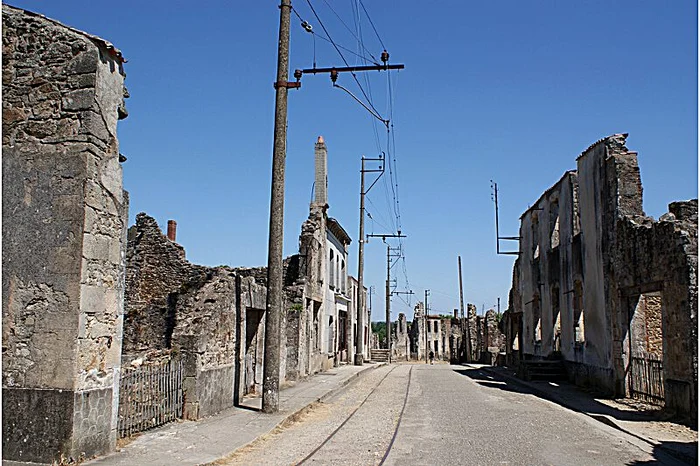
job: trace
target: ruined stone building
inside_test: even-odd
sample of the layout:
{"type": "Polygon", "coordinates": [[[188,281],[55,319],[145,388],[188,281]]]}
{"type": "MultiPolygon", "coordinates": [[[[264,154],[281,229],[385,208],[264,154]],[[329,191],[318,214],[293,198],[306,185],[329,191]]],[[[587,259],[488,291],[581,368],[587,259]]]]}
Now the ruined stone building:
{"type": "Polygon", "coordinates": [[[329,354],[342,361],[352,361],[353,352],[349,345],[353,340],[352,334],[354,321],[348,311],[348,305],[350,301],[348,283],[347,264],[348,254],[347,249],[351,241],[349,236],[336,219],[329,217],[327,223],[326,248],[328,252],[328,276],[324,302],[326,320],[328,332],[324,335],[329,354]]]}
{"type": "Polygon", "coordinates": [[[646,395],[659,397],[666,407],[693,418],[697,416],[697,200],[674,202],[658,221],[644,215],[642,204],[642,186],[636,153],[625,147],[627,134],[617,134],[597,141],[578,157],[576,170],[568,171],[521,216],[519,256],[514,265],[512,288],[503,326],[507,335],[507,349],[510,360],[559,357],[565,362],[569,377],[578,383],[591,385],[618,397],[646,390],[633,375],[643,368],[659,370],[659,391],[646,395]]]}
{"type": "MultiPolygon", "coordinates": [[[[126,310],[124,333],[124,361],[158,359],[163,356],[176,355],[185,359],[185,418],[195,419],[218,411],[241,401],[243,396],[261,394],[265,331],[266,287],[267,271],[265,267],[254,268],[206,267],[191,264],[186,260],[184,249],[175,242],[175,233],[166,237],[153,219],[144,214],[138,214],[135,226],[130,229],[127,257],[126,310]]],[[[320,137],[315,147],[316,189],[308,220],[301,226],[300,253],[284,259],[284,297],[281,333],[280,378],[282,382],[295,380],[352,360],[355,346],[357,284],[347,276],[347,249],[351,240],[338,221],[327,216],[326,145],[320,137]]]]}
{"type": "Polygon", "coordinates": [[[124,285],[124,268],[128,198],[123,188],[116,122],[126,116],[123,58],[119,50],[106,41],[30,12],[2,5],[3,63],[3,130],[2,134],[3,192],[2,360],[3,460],[50,462],[105,453],[113,449],[116,441],[124,285]]]}
{"type": "Polygon", "coordinates": [[[425,315],[423,302],[418,302],[414,309],[414,318],[408,334],[411,359],[424,360],[429,350],[434,352],[435,359],[445,360],[453,363],[470,362],[478,362],[495,365],[498,360],[498,354],[505,351],[505,337],[500,330],[495,311],[489,309],[484,316],[477,316],[475,304],[467,303],[467,314],[464,319],[459,316],[457,308],[453,312],[453,316],[441,315],[425,315]]]}
{"type": "Polygon", "coordinates": [[[407,360],[410,356],[411,352],[410,343],[408,323],[405,314],[399,313],[398,318],[394,326],[392,338],[392,360],[407,360]]]}
{"type": "MultiPolygon", "coordinates": [[[[357,342],[357,315],[360,292],[366,294],[366,289],[359,291],[357,280],[348,275],[348,249],[351,239],[339,222],[328,215],[328,193],[327,148],[324,139],[320,136],[315,145],[315,168],[314,199],[310,206],[309,218],[303,223],[299,243],[299,254],[292,259],[299,264],[295,278],[290,274],[290,282],[296,283],[295,301],[309,317],[310,327],[309,366],[304,373],[311,374],[344,363],[352,363],[357,342]]],[[[368,317],[362,330],[365,340],[365,358],[369,359],[368,345],[371,328],[368,317]]]]}
{"type": "MultiPolygon", "coordinates": [[[[192,264],[186,260],[184,248],[177,243],[173,230],[167,238],[162,232],[154,219],[142,213],[137,215],[135,225],[129,229],[127,255],[123,358],[124,366],[129,367],[132,361],[158,360],[175,354],[186,360],[183,377],[186,403],[183,415],[188,419],[196,419],[233,405],[248,393],[261,393],[264,328],[263,316],[266,306],[266,270],[261,268],[255,269],[222,267],[206,267],[192,264]]],[[[281,358],[281,373],[284,374],[285,358],[281,358]]]]}
{"type": "MultiPolygon", "coordinates": [[[[169,223],[166,237],[153,218],[141,213],[127,235],[128,197],[123,187],[116,128],[118,119],[126,117],[123,56],[111,43],[30,12],[3,5],[3,348],[3,455],[6,460],[45,462],[76,461],[114,451],[118,435],[132,433],[130,407],[136,406],[139,428],[158,426],[145,411],[166,419],[160,409],[167,404],[173,416],[195,419],[220,411],[261,390],[266,300],[266,268],[201,267],[186,260],[184,248],[176,243],[175,222],[169,223]],[[163,399],[163,379],[147,378],[163,371],[173,366],[172,399],[163,399]]],[[[281,324],[280,379],[284,382],[318,372],[351,357],[356,344],[357,281],[347,276],[349,237],[336,220],[327,218],[325,159],[316,196],[325,201],[313,203],[300,237],[300,253],[285,260],[285,306],[281,324]]],[[[369,341],[369,320],[359,334],[369,341]]],[[[320,139],[316,152],[325,152],[325,144],[320,139]]]]}
{"type": "Polygon", "coordinates": [[[500,354],[505,352],[505,335],[500,331],[496,310],[490,309],[482,316],[477,316],[476,321],[476,342],[473,360],[485,364],[496,365],[500,354]]]}

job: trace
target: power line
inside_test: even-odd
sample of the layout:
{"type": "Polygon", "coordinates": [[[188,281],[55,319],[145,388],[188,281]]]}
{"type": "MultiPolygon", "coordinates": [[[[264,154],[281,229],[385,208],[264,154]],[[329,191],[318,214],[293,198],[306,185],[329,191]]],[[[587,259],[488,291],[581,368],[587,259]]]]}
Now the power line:
{"type": "MultiPolygon", "coordinates": [[[[325,26],[316,12],[310,0],[306,0],[311,10],[314,15],[327,36],[331,43],[334,47],[347,67],[351,67],[350,66],[342,53],[339,48],[332,39],[330,35],[325,26]]],[[[375,113],[379,115],[379,113],[374,106],[371,100],[360,83],[355,73],[351,72],[353,78],[357,84],[366,100],[367,100],[370,106],[375,113]]]]}
{"type": "Polygon", "coordinates": [[[362,0],[359,1],[359,2],[367,17],[383,49],[386,50],[386,48],[378,33],[376,28],[373,23],[370,16],[365,7],[362,1],[362,0]]]}
{"type": "Polygon", "coordinates": [[[370,51],[365,48],[363,43],[353,31],[349,27],[335,10],[329,3],[327,0],[323,0],[324,2],[335,15],[343,25],[358,42],[363,44],[362,48],[373,60],[375,65],[379,65],[378,61],[370,51]]]}
{"type": "MultiPolygon", "coordinates": [[[[311,24],[307,21],[302,18],[296,9],[292,8],[292,10],[301,22],[301,27],[307,32],[312,35],[314,40],[313,47],[313,67],[316,67],[316,51],[315,38],[317,37],[320,39],[332,44],[332,40],[329,38],[319,34],[314,31],[311,24]]],[[[366,62],[371,63],[378,66],[381,66],[371,54],[372,60],[341,45],[335,44],[339,48],[357,57],[362,59],[366,62]]]]}

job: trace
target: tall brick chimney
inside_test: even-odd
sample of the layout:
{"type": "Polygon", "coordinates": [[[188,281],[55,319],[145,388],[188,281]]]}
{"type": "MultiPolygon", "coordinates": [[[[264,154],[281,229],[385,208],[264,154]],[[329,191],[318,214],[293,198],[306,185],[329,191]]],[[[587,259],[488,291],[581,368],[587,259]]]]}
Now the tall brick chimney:
{"type": "Polygon", "coordinates": [[[168,239],[174,242],[176,241],[176,234],[177,224],[175,220],[168,220],[167,233],[167,235],[168,239]]]}
{"type": "Polygon", "coordinates": [[[319,136],[315,146],[315,190],[314,205],[323,206],[327,204],[327,149],[323,137],[319,136]]]}

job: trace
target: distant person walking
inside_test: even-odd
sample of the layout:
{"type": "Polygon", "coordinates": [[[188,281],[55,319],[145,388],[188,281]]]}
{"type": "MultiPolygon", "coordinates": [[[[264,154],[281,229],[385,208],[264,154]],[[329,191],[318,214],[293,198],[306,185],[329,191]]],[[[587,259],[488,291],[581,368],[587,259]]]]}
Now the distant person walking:
{"type": "Polygon", "coordinates": [[[429,356],[430,364],[433,365],[434,357],[434,353],[432,350],[429,352],[429,356]]]}

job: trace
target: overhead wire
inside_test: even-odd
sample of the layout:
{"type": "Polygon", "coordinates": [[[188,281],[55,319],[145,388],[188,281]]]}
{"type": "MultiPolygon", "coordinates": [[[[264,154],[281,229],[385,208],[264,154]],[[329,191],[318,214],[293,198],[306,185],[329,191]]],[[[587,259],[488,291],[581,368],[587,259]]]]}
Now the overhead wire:
{"type": "MultiPolygon", "coordinates": [[[[310,0],[306,0],[306,1],[317,20],[332,44],[340,56],[346,67],[350,67],[345,57],[342,53],[339,48],[333,40],[325,26],[318,15],[310,0]]],[[[370,107],[377,114],[381,114],[376,109],[358,79],[355,72],[351,71],[350,73],[357,84],[366,100],[367,100],[370,107]]]]}
{"type": "Polygon", "coordinates": [[[362,48],[372,59],[374,64],[379,65],[379,62],[373,54],[368,50],[364,48],[364,44],[362,40],[357,36],[343,20],[327,0],[323,0],[324,2],[335,15],[343,25],[358,42],[358,43],[362,44],[362,48]]]}
{"type": "MultiPolygon", "coordinates": [[[[387,219],[381,215],[381,209],[368,197],[374,216],[367,210],[367,216],[372,220],[372,224],[376,224],[389,231],[399,233],[402,227],[399,197],[398,170],[396,152],[396,139],[393,121],[394,103],[395,96],[393,91],[391,73],[387,69],[387,108],[388,120],[381,118],[375,106],[371,83],[368,75],[362,75],[366,86],[362,85],[355,72],[350,72],[368,105],[365,105],[347,89],[341,87],[372,113],[374,117],[371,121],[376,147],[379,152],[385,152],[384,167],[389,170],[388,177],[384,175],[382,182],[389,212],[389,222],[392,228],[387,228],[387,219]],[[382,150],[382,144],[375,118],[381,119],[386,128],[386,151],[382,150]],[[377,216],[381,217],[383,222],[378,221],[377,216]]],[[[357,53],[336,43],[333,39],[310,0],[305,0],[326,36],[314,33],[298,12],[293,7],[293,10],[302,23],[305,30],[314,36],[314,68],[316,65],[315,36],[330,43],[335,49],[346,66],[350,66],[341,49],[351,54],[365,63],[378,64],[376,58],[366,47],[362,32],[362,18],[361,9],[366,17],[383,49],[387,50],[362,0],[351,0],[352,10],[356,34],[352,30],[328,1],[324,0],[326,5],[350,33],[357,42],[357,53]],[[363,54],[368,54],[370,58],[363,54]]],[[[398,237],[399,255],[389,268],[393,268],[400,260],[407,290],[411,287],[408,278],[404,245],[402,238],[398,237]]],[[[410,307],[410,301],[400,297],[401,301],[410,307]]]]}
{"type": "Polygon", "coordinates": [[[370,16],[365,7],[362,1],[363,0],[359,0],[359,3],[364,11],[381,45],[384,50],[386,50],[386,47],[385,47],[383,42],[380,37],[378,32],[372,21],[370,16]]]}
{"type": "MultiPolygon", "coordinates": [[[[315,32],[313,29],[308,29],[306,25],[311,25],[307,21],[303,19],[296,9],[292,6],[292,10],[301,22],[302,26],[305,30],[307,32],[312,35],[314,40],[313,45],[313,68],[316,68],[316,47],[315,40],[317,37],[322,40],[332,44],[333,43],[331,39],[315,32]]],[[[351,50],[339,44],[334,44],[339,48],[355,56],[375,65],[379,65],[375,60],[371,60],[365,56],[351,50]]]]}

